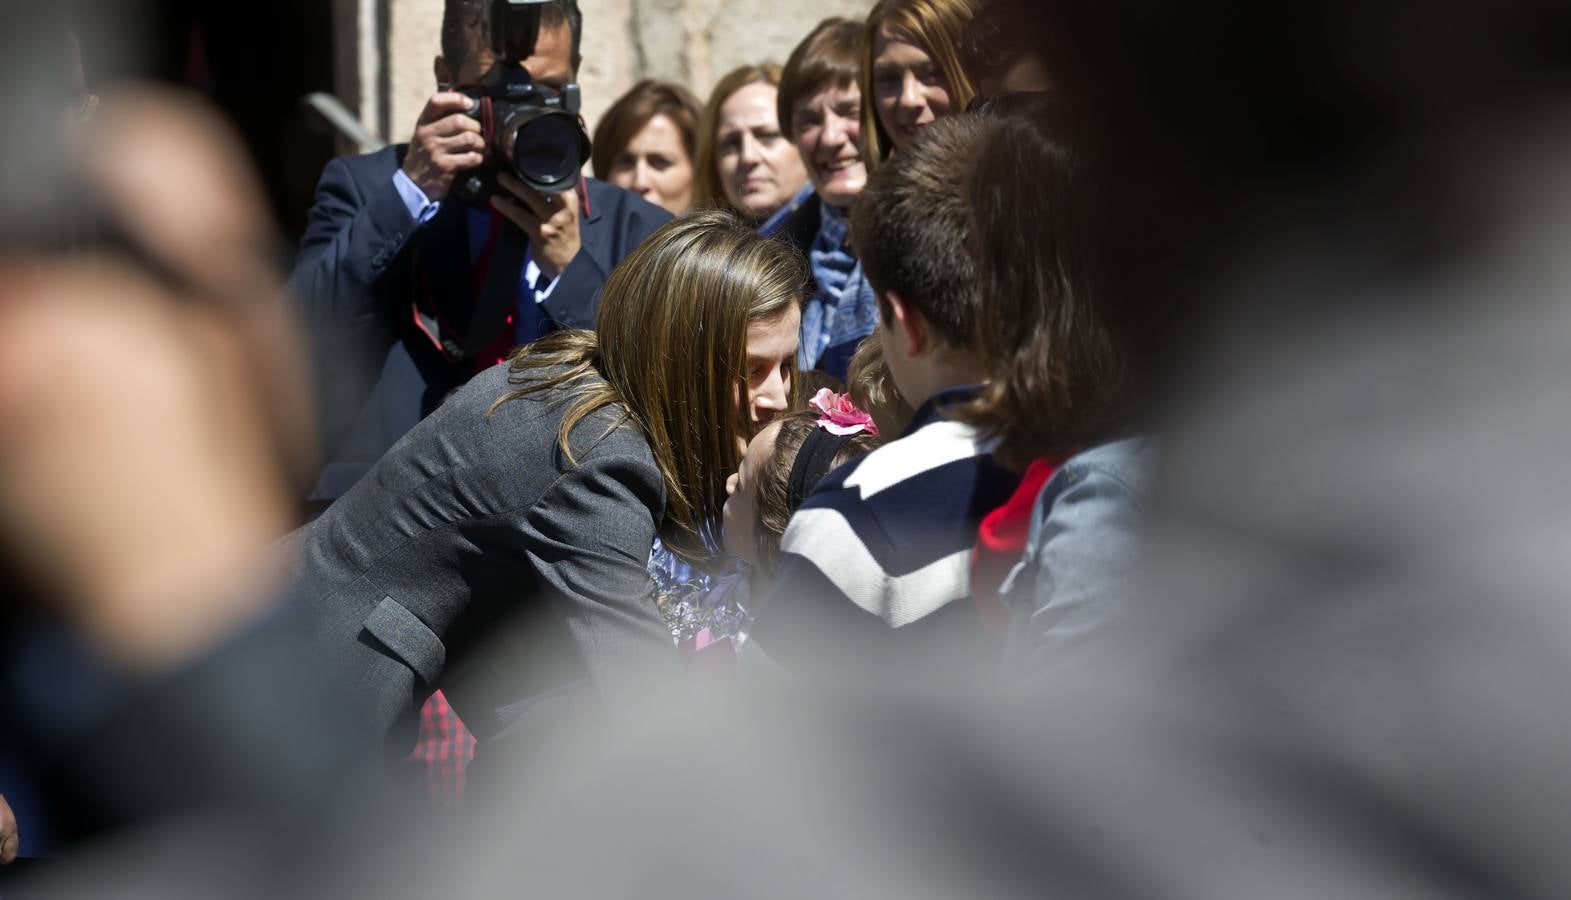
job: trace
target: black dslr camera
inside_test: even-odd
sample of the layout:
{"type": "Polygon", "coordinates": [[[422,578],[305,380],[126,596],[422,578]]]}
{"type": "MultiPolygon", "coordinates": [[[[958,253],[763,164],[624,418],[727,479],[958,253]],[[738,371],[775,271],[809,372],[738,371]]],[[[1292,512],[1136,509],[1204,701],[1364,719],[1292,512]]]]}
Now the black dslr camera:
{"type": "Polygon", "coordinates": [[[504,193],[495,176],[505,167],[530,187],[546,192],[561,192],[573,189],[591,152],[590,141],[579,122],[580,92],[578,84],[567,84],[561,93],[534,82],[519,62],[532,55],[539,30],[541,5],[550,0],[490,0],[488,44],[496,56],[496,62],[478,84],[454,88],[471,99],[468,115],[480,122],[487,147],[487,163],[458,176],[454,186],[462,200],[484,207],[491,196],[504,193]]]}

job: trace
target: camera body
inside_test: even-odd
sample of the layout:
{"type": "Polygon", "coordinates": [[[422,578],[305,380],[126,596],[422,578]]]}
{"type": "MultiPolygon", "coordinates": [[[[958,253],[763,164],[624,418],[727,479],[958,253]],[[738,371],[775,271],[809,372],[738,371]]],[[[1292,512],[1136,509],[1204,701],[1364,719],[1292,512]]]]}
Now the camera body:
{"type": "Polygon", "coordinates": [[[561,92],[535,83],[519,61],[532,56],[539,28],[541,5],[549,0],[491,0],[487,42],[498,60],[478,84],[455,87],[471,100],[467,114],[480,123],[487,150],[485,165],[458,175],[454,188],[464,201],[482,206],[503,190],[496,180],[499,171],[510,171],[528,186],[544,192],[563,192],[578,184],[580,170],[590,157],[591,144],[579,117],[581,98],[578,84],[567,84],[561,92]]]}

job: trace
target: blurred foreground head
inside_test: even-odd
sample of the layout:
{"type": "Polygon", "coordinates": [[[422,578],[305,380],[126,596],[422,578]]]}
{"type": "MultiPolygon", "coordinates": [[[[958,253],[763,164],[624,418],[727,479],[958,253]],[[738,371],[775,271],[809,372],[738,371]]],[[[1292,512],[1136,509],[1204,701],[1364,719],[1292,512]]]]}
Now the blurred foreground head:
{"type": "MultiPolygon", "coordinates": [[[[6,790],[24,785],[20,829],[79,851],[78,842],[195,810],[325,809],[334,784],[346,784],[354,714],[320,697],[331,690],[294,621],[281,612],[279,577],[263,559],[268,544],[293,526],[296,478],[311,471],[302,362],[282,298],[274,234],[257,181],[225,122],[193,97],[90,78],[105,67],[104,44],[78,58],[76,32],[101,33],[106,23],[80,2],[69,22],[61,5],[0,2],[0,116],[14,125],[0,132],[0,571],[0,721],[5,721],[6,790]],[[264,699],[279,694],[303,699],[285,711],[264,699]]],[[[156,865],[178,881],[188,866],[156,865]]]]}
{"type": "Polygon", "coordinates": [[[165,665],[191,651],[238,610],[218,598],[257,593],[246,589],[255,551],[291,525],[290,488],[310,466],[303,365],[280,299],[274,232],[256,179],[225,122],[193,99],[148,88],[95,86],[103,98],[87,105],[64,16],[13,3],[2,6],[9,91],[0,109],[7,121],[35,123],[0,136],[0,556],[114,657],[141,667],[165,665]]]}

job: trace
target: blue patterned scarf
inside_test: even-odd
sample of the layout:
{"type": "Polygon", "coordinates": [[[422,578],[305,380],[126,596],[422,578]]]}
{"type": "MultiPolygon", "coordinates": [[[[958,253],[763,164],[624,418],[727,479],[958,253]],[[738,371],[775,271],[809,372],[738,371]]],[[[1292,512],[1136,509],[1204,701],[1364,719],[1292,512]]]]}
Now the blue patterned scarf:
{"type": "Polygon", "coordinates": [[[844,212],[822,204],[821,224],[810,249],[809,260],[817,291],[803,308],[798,365],[803,369],[816,368],[844,379],[850,358],[860,341],[877,327],[878,313],[874,294],[858,262],[845,246],[849,224],[844,212]]]}

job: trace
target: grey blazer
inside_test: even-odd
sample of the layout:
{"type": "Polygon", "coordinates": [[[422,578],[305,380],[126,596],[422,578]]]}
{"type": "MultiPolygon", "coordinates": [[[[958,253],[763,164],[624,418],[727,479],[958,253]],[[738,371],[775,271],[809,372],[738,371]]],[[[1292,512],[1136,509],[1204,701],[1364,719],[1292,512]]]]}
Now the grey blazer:
{"type": "Polygon", "coordinates": [[[676,673],[681,662],[654,602],[646,561],[664,508],[664,484],[642,432],[608,408],[578,424],[570,437],[578,465],[566,462],[556,436],[571,397],[568,389],[508,402],[488,417],[491,404],[510,389],[507,365],[498,365],[474,378],[394,445],[355,486],[295,537],[302,591],[317,610],[317,631],[389,736],[389,752],[407,753],[423,698],[440,688],[481,743],[547,727],[558,709],[588,698],[610,706],[635,703],[662,673],[676,673]]]}

